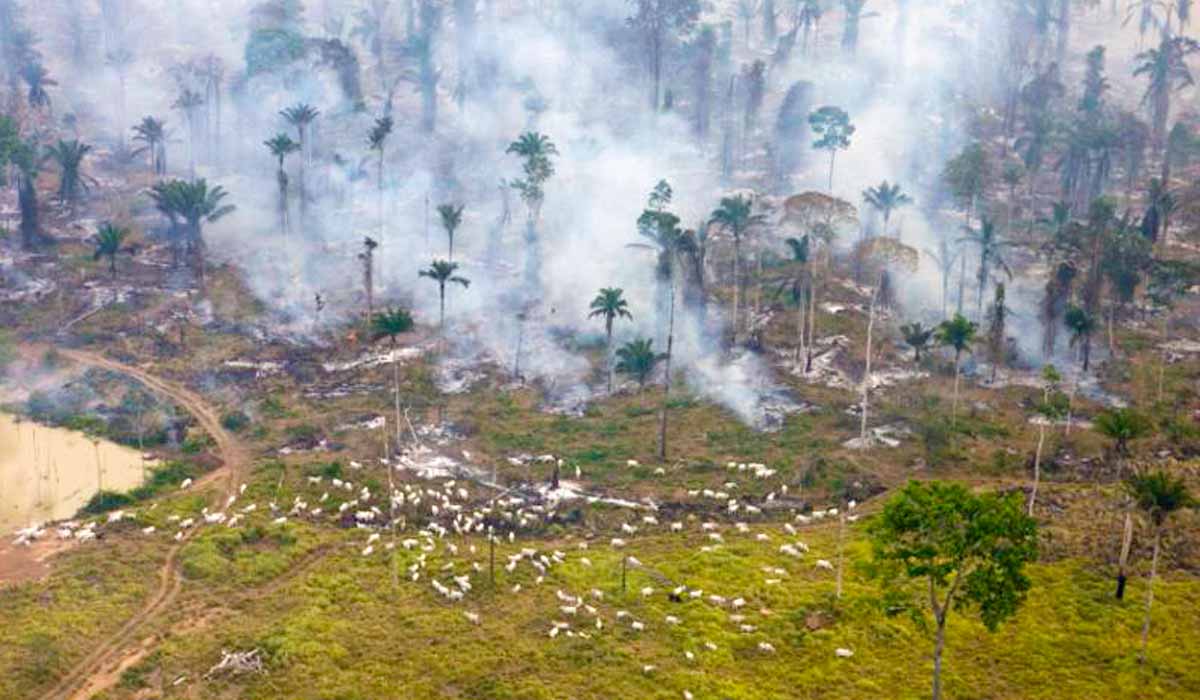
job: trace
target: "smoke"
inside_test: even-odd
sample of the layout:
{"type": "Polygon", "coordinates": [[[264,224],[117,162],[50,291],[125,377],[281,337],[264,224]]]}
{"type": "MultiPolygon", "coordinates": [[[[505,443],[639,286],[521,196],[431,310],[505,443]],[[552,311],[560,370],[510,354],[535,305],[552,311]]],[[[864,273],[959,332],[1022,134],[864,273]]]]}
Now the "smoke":
{"type": "MultiPolygon", "coordinates": [[[[446,202],[466,205],[455,243],[455,261],[471,286],[448,285],[445,324],[454,341],[448,362],[489,361],[547,387],[551,403],[586,401],[604,382],[577,350],[580,343],[594,342],[603,324],[588,317],[588,303],[601,287],[622,287],[635,318],[617,323],[617,344],[639,336],[663,339],[655,304],[654,253],[639,249],[635,222],[654,183],[667,179],[676,192],[671,208],[688,228],[701,225],[725,192],[750,182],[721,180],[718,163],[719,134],[699,144],[685,110],[648,114],[648,85],[625,21],[630,6],[623,0],[544,4],[531,11],[519,3],[481,2],[473,36],[462,35],[450,3],[444,3],[437,31],[427,33],[437,74],[437,130],[422,130],[422,90],[430,87],[406,52],[402,3],[393,3],[384,27],[383,70],[353,34],[358,3],[312,2],[309,15],[286,29],[304,38],[307,57],[270,71],[247,65],[247,43],[265,19],[253,0],[177,0],[166,6],[144,0],[110,0],[103,18],[84,3],[64,3],[53,20],[66,27],[83,12],[85,31],[100,31],[105,52],[120,44],[134,55],[124,79],[97,54],[83,65],[59,69],[71,109],[94,117],[106,133],[124,132],[144,114],[168,117],[176,138],[168,145],[171,174],[185,177],[193,146],[199,175],[224,185],[238,212],[205,230],[213,256],[239,267],[255,295],[271,308],[284,332],[305,337],[364,312],[360,252],[366,235],[378,241],[374,272],[378,305],[404,304],[429,326],[438,323],[438,286],[417,272],[448,252],[435,207],[446,202]],[[525,206],[506,183],[521,176],[520,160],[503,151],[519,134],[532,129],[550,136],[558,150],[537,229],[542,260],[534,299],[525,278],[525,206]],[[280,132],[298,137],[278,112],[302,101],[322,112],[308,134],[307,155],[289,157],[289,230],[280,227],[276,163],[261,142],[280,132]],[[183,87],[197,88],[197,76],[178,67],[210,56],[221,68],[221,107],[210,93],[198,126],[189,130],[184,113],[171,107],[183,87]],[[382,172],[365,135],[388,107],[397,124],[384,149],[382,172]],[[354,45],[358,66],[330,62],[313,40],[354,45]]],[[[813,105],[841,105],[857,127],[851,148],[838,154],[833,193],[858,205],[861,191],[883,179],[901,183],[917,202],[893,215],[890,232],[917,250],[936,250],[940,240],[961,237],[959,218],[945,209],[938,178],[946,161],[966,143],[975,103],[994,100],[1001,86],[995,67],[1004,29],[999,2],[968,13],[946,3],[910,3],[903,26],[894,3],[875,2],[863,23],[857,52],[851,57],[838,49],[836,31],[827,26],[806,53],[769,69],[762,122],[771,124],[788,88],[800,80],[813,84],[813,105]]],[[[778,393],[768,365],[750,355],[732,363],[721,354],[722,310],[711,306],[706,320],[679,304],[674,362],[694,387],[749,422],[761,423],[762,395],[778,393]]],[[[935,263],[923,254],[919,271],[898,281],[898,295],[908,314],[933,320],[940,316],[941,283],[935,263]]],[[[1037,351],[1025,319],[1036,319],[1036,285],[1018,284],[1011,295],[1024,352],[1037,351]]],[[[810,152],[790,191],[826,189],[826,154],[810,152]]],[[[742,46],[740,25],[733,38],[733,71],[762,56],[742,46]]],[[[705,20],[732,16],[732,3],[716,3],[705,20]]],[[[763,137],[747,145],[751,163],[763,137]]],[[[855,242],[846,235],[835,244],[844,251],[855,242]]],[[[666,82],[687,80],[682,68],[666,82]]]]}

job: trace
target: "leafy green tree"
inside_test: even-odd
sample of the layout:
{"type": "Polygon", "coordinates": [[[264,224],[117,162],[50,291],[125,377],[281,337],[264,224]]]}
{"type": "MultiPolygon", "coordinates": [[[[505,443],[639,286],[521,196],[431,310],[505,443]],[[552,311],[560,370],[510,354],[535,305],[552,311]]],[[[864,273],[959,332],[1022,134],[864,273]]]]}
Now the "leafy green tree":
{"type": "Polygon", "coordinates": [[[935,333],[935,329],[925,326],[919,322],[913,322],[901,326],[900,330],[906,344],[914,350],[914,362],[919,364],[921,360],[921,353],[927,348],[935,333]]]}
{"type": "Polygon", "coordinates": [[[863,200],[881,215],[883,220],[883,230],[882,235],[887,236],[890,217],[894,211],[912,203],[913,199],[903,192],[900,184],[890,184],[886,179],[877,186],[869,188],[863,191],[863,200]]]}
{"type": "Polygon", "coordinates": [[[419,272],[419,277],[427,277],[437,283],[439,289],[440,315],[439,327],[444,328],[445,314],[446,284],[451,283],[458,284],[465,288],[469,287],[471,281],[455,274],[459,266],[457,263],[435,259],[428,268],[419,272]]]}
{"type": "Polygon", "coordinates": [[[124,243],[130,234],[129,229],[108,222],[101,225],[97,231],[93,259],[98,261],[102,258],[108,258],[111,277],[115,280],[117,272],[116,263],[116,258],[119,254],[132,252],[131,248],[124,243]]]}
{"type": "Polygon", "coordinates": [[[848,149],[851,143],[850,138],[855,132],[856,128],[850,121],[849,115],[841,108],[833,106],[822,106],[809,115],[809,125],[817,139],[813,143],[813,148],[830,151],[829,186],[829,192],[833,192],[833,179],[835,160],[837,151],[848,149]]]}
{"type": "Polygon", "coordinates": [[[734,241],[734,294],[732,319],[733,323],[733,339],[736,344],[739,328],[739,307],[743,289],[741,251],[742,240],[749,228],[766,222],[764,215],[752,213],[753,202],[750,198],[741,195],[721,198],[720,205],[711,215],[709,223],[717,226],[732,236],[734,241]]]}
{"type": "MultiPolygon", "coordinates": [[[[933,700],[941,700],[941,671],[947,621],[950,611],[977,610],[982,623],[991,631],[1018,611],[1031,584],[1023,569],[1037,557],[1036,521],[1024,514],[1019,494],[973,493],[960,484],[910,481],[885,504],[882,514],[869,525],[875,575],[889,583],[902,577],[919,583],[917,589],[928,595],[927,603],[935,623],[932,690],[933,700]]],[[[906,609],[923,619],[923,607],[910,604],[893,606],[894,611],[906,609]]]]}
{"type": "Polygon", "coordinates": [[[961,356],[964,351],[968,351],[976,336],[978,328],[976,324],[968,320],[960,314],[956,314],[951,320],[943,321],[938,327],[936,334],[937,341],[942,345],[953,348],[955,355],[954,369],[955,373],[952,408],[952,420],[956,420],[961,373],[961,356]]]}
{"type": "Polygon", "coordinates": [[[190,181],[174,180],[156,183],[149,193],[156,206],[170,221],[176,245],[190,252],[202,287],[206,280],[205,248],[202,228],[205,223],[215,223],[236,210],[234,205],[223,203],[229,194],[219,185],[210,188],[205,179],[190,181]]]}
{"type": "Polygon", "coordinates": [[[623,296],[623,290],[618,288],[601,288],[596,296],[591,302],[588,318],[602,317],[605,321],[606,341],[605,349],[607,373],[607,387],[608,393],[612,394],[613,367],[612,352],[613,325],[615,320],[622,317],[632,320],[632,316],[628,309],[628,305],[623,296]]]}
{"type": "Polygon", "coordinates": [[[61,140],[47,149],[46,156],[57,164],[60,170],[60,181],[58,193],[60,202],[65,203],[73,208],[80,195],[89,189],[89,178],[81,172],[82,162],[94,148],[77,140],[68,141],[61,140]]]}
{"type": "Polygon", "coordinates": [[[271,155],[277,159],[277,181],[279,188],[279,202],[278,206],[280,219],[281,232],[285,237],[288,233],[288,194],[289,180],[285,168],[285,160],[287,156],[300,150],[301,146],[284,133],[278,133],[272,138],[264,142],[271,155]]]}
{"type": "Polygon", "coordinates": [[[1071,333],[1070,347],[1074,348],[1078,347],[1082,361],[1082,368],[1084,372],[1088,371],[1090,361],[1091,339],[1097,327],[1097,323],[1094,316],[1085,309],[1078,306],[1070,306],[1064,316],[1064,323],[1071,333]]]}
{"type": "Polygon", "coordinates": [[[1196,507],[1196,501],[1189,492],[1183,479],[1172,477],[1162,470],[1146,474],[1133,474],[1126,482],[1128,490],[1138,506],[1149,518],[1153,527],[1154,539],[1151,567],[1148,580],[1145,613],[1142,630],[1141,650],[1139,656],[1139,663],[1146,660],[1153,600],[1153,587],[1157,572],[1162,536],[1167,520],[1172,513],[1183,508],[1196,507]]]}
{"type": "Polygon", "coordinates": [[[942,178],[957,201],[965,216],[965,224],[969,229],[974,214],[978,207],[978,201],[985,191],[991,174],[991,162],[984,147],[978,143],[972,143],[964,148],[959,154],[947,162],[942,174],[942,178]]]}
{"type": "Polygon", "coordinates": [[[141,122],[132,127],[134,134],[134,140],[144,143],[144,147],[148,154],[152,172],[156,175],[164,175],[166,171],[166,159],[165,146],[167,138],[166,122],[147,115],[141,122]]]}
{"type": "Polygon", "coordinates": [[[454,242],[455,233],[462,221],[462,215],[466,205],[443,204],[436,207],[443,227],[447,233],[448,241],[448,259],[453,262],[454,242]]]}
{"type": "Polygon", "coordinates": [[[633,377],[643,389],[647,380],[654,370],[661,357],[652,350],[652,340],[643,338],[639,338],[627,343],[617,350],[617,362],[615,368],[617,372],[633,377]]]}

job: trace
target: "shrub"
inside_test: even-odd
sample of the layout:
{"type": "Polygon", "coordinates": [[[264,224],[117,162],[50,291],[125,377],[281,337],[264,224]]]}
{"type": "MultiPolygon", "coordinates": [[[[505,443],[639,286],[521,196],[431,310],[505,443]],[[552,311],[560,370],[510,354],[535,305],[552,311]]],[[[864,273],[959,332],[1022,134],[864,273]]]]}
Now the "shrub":
{"type": "Polygon", "coordinates": [[[109,490],[102,490],[94,494],[80,511],[89,515],[97,515],[128,506],[134,503],[134,498],[128,494],[109,490]]]}
{"type": "Polygon", "coordinates": [[[225,413],[221,418],[221,425],[226,429],[236,433],[240,432],[250,425],[250,418],[243,412],[238,410],[225,413]]]}

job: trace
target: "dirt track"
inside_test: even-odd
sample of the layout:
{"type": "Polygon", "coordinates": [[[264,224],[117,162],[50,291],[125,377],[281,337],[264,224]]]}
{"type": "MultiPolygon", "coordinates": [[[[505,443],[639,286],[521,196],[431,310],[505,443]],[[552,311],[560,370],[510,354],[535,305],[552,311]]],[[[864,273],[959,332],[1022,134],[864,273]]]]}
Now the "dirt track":
{"type": "MultiPolygon", "coordinates": [[[[145,642],[130,650],[139,629],[165,611],[177,597],[183,585],[177,562],[179,553],[195,529],[184,540],[173,545],[159,572],[159,583],[144,607],[124,624],[114,635],[100,643],[50,690],[42,696],[43,700],[85,700],[117,683],[123,670],[137,661],[147,652],[145,642]]],[[[195,488],[224,480],[221,498],[225,498],[237,491],[240,476],[248,464],[247,456],[234,439],[221,425],[219,415],[203,398],[179,384],[157,377],[142,370],[107,358],[95,353],[80,350],[58,349],[61,355],[77,363],[122,374],[139,382],[149,389],[174,401],[191,413],[214,441],[222,460],[222,466],[197,482],[195,488]]]]}

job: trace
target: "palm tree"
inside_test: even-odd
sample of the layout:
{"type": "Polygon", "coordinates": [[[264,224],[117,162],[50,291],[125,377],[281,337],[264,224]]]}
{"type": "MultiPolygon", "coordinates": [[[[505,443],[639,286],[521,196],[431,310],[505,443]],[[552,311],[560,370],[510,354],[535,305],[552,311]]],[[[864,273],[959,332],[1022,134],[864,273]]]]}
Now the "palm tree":
{"type": "Polygon", "coordinates": [[[952,407],[952,421],[956,421],[961,372],[961,356],[964,351],[968,351],[975,338],[978,328],[976,324],[968,320],[960,314],[955,314],[953,319],[942,322],[938,327],[936,335],[939,344],[953,348],[955,353],[955,360],[954,364],[955,376],[952,407]]]}
{"type": "Polygon", "coordinates": [[[437,209],[442,225],[446,232],[448,237],[448,259],[453,262],[454,242],[455,233],[462,221],[462,215],[466,205],[441,204],[437,209]]]}
{"type": "Polygon", "coordinates": [[[979,247],[979,266],[977,274],[978,287],[977,292],[977,304],[978,312],[982,314],[982,302],[992,267],[999,267],[1009,278],[1013,277],[1011,271],[1003,256],[1004,251],[1010,246],[1009,242],[1001,238],[996,228],[993,220],[986,216],[981,218],[979,229],[966,229],[966,235],[961,238],[959,242],[973,242],[979,247]]]}
{"type": "Polygon", "coordinates": [[[895,210],[912,203],[913,199],[903,192],[899,184],[890,184],[886,179],[880,185],[863,190],[863,200],[882,215],[883,221],[883,230],[882,235],[887,236],[890,217],[895,210]]]}
{"type": "Polygon", "coordinates": [[[741,195],[720,199],[720,205],[711,215],[709,224],[715,224],[729,233],[734,239],[734,294],[732,319],[733,323],[733,340],[736,345],[738,334],[739,307],[742,283],[741,274],[741,251],[742,237],[750,227],[766,222],[764,215],[752,213],[752,199],[741,195]]]}
{"type": "Polygon", "coordinates": [[[84,144],[77,140],[67,141],[59,140],[56,144],[48,148],[46,153],[47,157],[55,161],[61,170],[58,194],[60,201],[73,207],[80,193],[88,191],[87,177],[81,174],[81,164],[85,157],[93,150],[92,146],[84,144]]]}
{"type": "Polygon", "coordinates": [[[292,126],[296,129],[301,157],[299,176],[299,189],[301,212],[301,225],[305,226],[304,215],[307,206],[306,167],[309,157],[308,144],[308,135],[309,127],[319,115],[319,111],[307,103],[299,103],[281,111],[280,115],[292,126]]]}
{"type": "MultiPolygon", "coordinates": [[[[805,333],[806,326],[805,315],[807,297],[812,293],[808,287],[811,283],[809,266],[811,249],[810,245],[811,239],[809,234],[805,234],[799,238],[789,237],[785,241],[792,255],[792,261],[797,267],[797,272],[791,283],[791,300],[797,311],[797,318],[798,340],[794,361],[798,365],[806,344],[805,333]]],[[[812,342],[810,337],[807,342],[812,342]]]]}
{"type": "MultiPolygon", "coordinates": [[[[679,217],[670,212],[647,208],[639,217],[637,224],[639,234],[651,241],[651,245],[638,243],[628,244],[628,247],[655,250],[658,254],[655,269],[655,298],[656,326],[660,337],[665,337],[666,316],[669,297],[674,286],[675,264],[677,255],[685,251],[691,243],[681,226],[679,217]]],[[[651,201],[655,200],[652,194],[651,201]]]]}
{"type": "Polygon", "coordinates": [[[919,322],[913,322],[901,326],[900,330],[906,344],[913,348],[914,352],[914,363],[920,363],[922,351],[928,346],[929,342],[933,337],[936,329],[924,326],[919,322]]]}
{"type": "Polygon", "coordinates": [[[439,327],[444,328],[446,288],[447,283],[456,283],[461,285],[465,288],[469,287],[470,281],[454,274],[459,267],[457,263],[435,259],[429,268],[419,272],[419,277],[427,277],[436,282],[439,288],[440,310],[440,316],[439,327]]]}
{"type": "Polygon", "coordinates": [[[276,158],[278,163],[277,180],[279,187],[279,207],[281,232],[286,238],[288,231],[288,186],[289,180],[284,167],[286,157],[301,149],[300,144],[292,140],[287,134],[279,133],[275,136],[264,142],[272,156],[276,158]]]}
{"type": "Polygon", "coordinates": [[[182,237],[193,256],[201,286],[205,285],[206,273],[202,227],[204,223],[215,223],[237,209],[233,204],[223,204],[228,194],[219,184],[210,188],[205,179],[191,181],[175,180],[157,183],[151,189],[150,196],[158,209],[172,222],[172,229],[176,229],[181,220],[183,224],[182,237]]]}
{"type": "Polygon", "coordinates": [[[617,356],[616,371],[631,376],[637,380],[639,388],[643,389],[648,378],[655,368],[660,357],[652,350],[652,340],[643,338],[639,338],[627,343],[617,350],[617,356]]]}
{"type": "Polygon", "coordinates": [[[1072,334],[1069,345],[1073,348],[1079,347],[1082,360],[1082,368],[1084,372],[1088,371],[1090,359],[1091,337],[1098,326],[1094,316],[1083,308],[1076,306],[1070,306],[1064,316],[1064,323],[1072,334]]]}
{"type": "Polygon", "coordinates": [[[1143,104],[1149,103],[1152,115],[1152,136],[1154,144],[1160,148],[1164,146],[1172,92],[1194,84],[1187,62],[1187,56],[1199,50],[1200,46],[1195,40],[1181,36],[1170,36],[1170,32],[1164,32],[1160,45],[1142,52],[1136,56],[1137,64],[1133,76],[1145,76],[1148,82],[1143,98],[1143,104]]]}
{"type": "Polygon", "coordinates": [[[378,153],[377,168],[378,214],[381,240],[384,232],[384,167],[386,142],[394,127],[394,122],[390,116],[386,116],[377,119],[374,125],[368,134],[368,144],[370,149],[378,153]]]}
{"type": "Polygon", "coordinates": [[[108,257],[111,277],[115,280],[117,271],[115,261],[118,254],[132,252],[131,248],[124,245],[124,241],[130,234],[129,229],[117,226],[110,222],[102,224],[97,231],[93,259],[98,260],[104,257],[108,257]]]}
{"type": "Polygon", "coordinates": [[[1153,473],[1131,476],[1127,481],[1127,488],[1141,510],[1145,512],[1150,519],[1153,527],[1154,537],[1153,551],[1147,589],[1146,606],[1142,632],[1142,640],[1139,662],[1144,662],[1146,658],[1153,600],[1153,588],[1160,551],[1162,533],[1167,520],[1171,513],[1184,507],[1195,507],[1195,501],[1189,492],[1182,478],[1173,478],[1161,470],[1153,473]]]}
{"type": "Polygon", "coordinates": [[[196,150],[196,112],[204,103],[203,97],[198,93],[189,89],[184,89],[177,99],[172,103],[172,107],[183,112],[188,126],[189,138],[189,173],[191,177],[195,178],[196,150]]]}
{"type": "Polygon", "coordinates": [[[140,123],[132,127],[135,134],[133,140],[142,142],[146,144],[145,148],[149,153],[152,170],[155,175],[164,175],[166,170],[165,145],[167,137],[165,121],[157,119],[151,116],[145,116],[140,123]]]}
{"type": "Polygon", "coordinates": [[[32,109],[44,108],[49,109],[51,102],[49,95],[46,91],[46,87],[59,85],[56,81],[50,78],[48,71],[40,62],[31,62],[26,65],[20,74],[28,86],[27,100],[32,109]]]}
{"type": "Polygon", "coordinates": [[[393,370],[393,379],[396,431],[399,438],[400,430],[400,387],[399,358],[396,354],[397,344],[397,336],[412,330],[414,326],[414,321],[411,315],[405,308],[390,308],[371,317],[371,327],[372,337],[376,340],[385,337],[389,338],[392,351],[391,363],[393,370]]]}
{"type": "Polygon", "coordinates": [[[617,318],[625,317],[632,320],[632,316],[628,309],[627,301],[623,297],[623,290],[619,288],[601,288],[591,303],[588,318],[603,317],[605,322],[606,340],[607,390],[611,395],[613,375],[612,350],[613,324],[617,318]]]}
{"type": "Polygon", "coordinates": [[[1140,439],[1151,434],[1154,426],[1146,416],[1131,408],[1119,408],[1101,411],[1095,418],[1093,422],[1096,431],[1113,441],[1113,452],[1120,459],[1127,458],[1130,454],[1129,443],[1134,440],[1140,439]]]}

